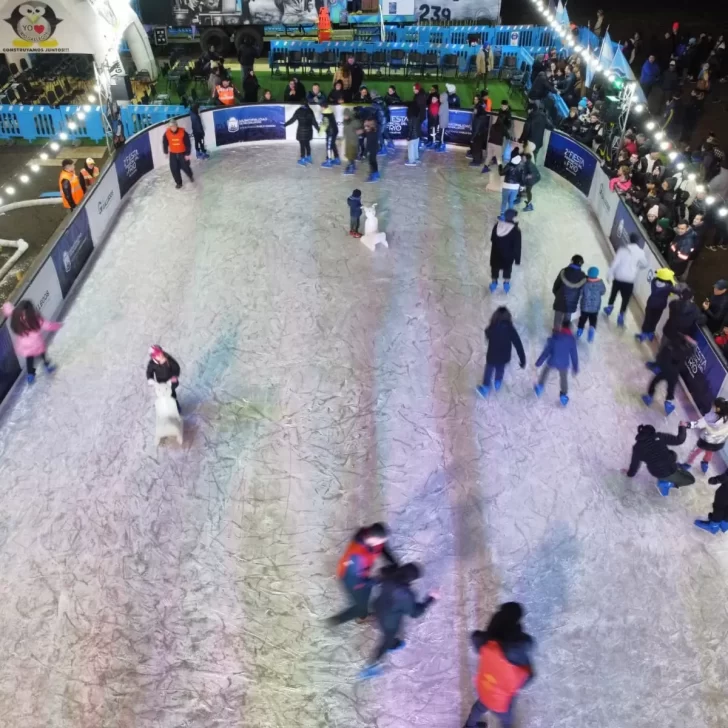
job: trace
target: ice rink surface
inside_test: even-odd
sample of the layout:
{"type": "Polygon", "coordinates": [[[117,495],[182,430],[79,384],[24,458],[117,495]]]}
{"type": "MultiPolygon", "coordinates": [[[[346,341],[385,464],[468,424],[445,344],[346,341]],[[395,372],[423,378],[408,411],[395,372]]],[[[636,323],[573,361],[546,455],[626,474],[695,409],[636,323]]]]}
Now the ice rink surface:
{"type": "Polygon", "coordinates": [[[624,476],[637,426],[646,421],[673,431],[690,412],[684,399],[670,420],[642,405],[648,349],[635,343],[632,316],[625,332],[601,317],[596,343],[579,342],[581,367],[567,410],[559,406],[556,375],[540,401],[533,395],[534,365],[550,327],[553,278],[575,252],[606,273],[605,249],[580,193],[547,171],[535,191],[535,213],[520,215],[525,250],[510,295],[487,293],[489,238],[500,201],[460,152],[427,155],[421,169],[403,167],[403,149],[383,164],[381,184],[295,164],[297,145],[231,148],[196,166],[197,181],[177,192],[165,170],[140,181],[49,350],[60,367],[52,380],[42,374],[32,389],[21,386],[0,424],[0,600],[0,726],[16,728],[289,728],[460,728],[475,697],[472,681],[477,661],[467,638],[503,600],[521,600],[529,610],[524,624],[537,641],[536,676],[516,708],[520,728],[726,728],[728,535],[712,537],[691,524],[709,511],[713,489],[701,474],[696,485],[662,499],[644,468],[633,481],[624,476]],[[390,658],[385,676],[363,684],[354,678],[375,646],[374,628],[351,623],[331,632],[322,621],[345,604],[334,574],[337,560],[356,527],[378,519],[391,524],[394,552],[425,567],[420,593],[439,586],[443,598],[420,620],[407,623],[407,647],[390,658]],[[160,343],[181,362],[186,444],[154,448],[154,406],[144,371],[150,343],[160,343]],[[527,370],[512,362],[501,391],[485,402],[475,395],[485,359],[483,330],[497,304],[510,306],[527,349],[527,370]],[[376,201],[391,248],[374,254],[348,235],[347,195],[360,186],[366,203],[376,201]]]}

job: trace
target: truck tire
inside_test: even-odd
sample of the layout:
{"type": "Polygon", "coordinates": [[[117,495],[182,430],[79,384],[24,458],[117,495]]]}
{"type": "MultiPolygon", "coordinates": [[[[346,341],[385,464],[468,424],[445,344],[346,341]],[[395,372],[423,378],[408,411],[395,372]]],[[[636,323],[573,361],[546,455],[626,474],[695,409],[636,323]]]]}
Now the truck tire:
{"type": "Polygon", "coordinates": [[[200,44],[203,52],[206,52],[210,46],[214,46],[217,53],[226,58],[231,48],[230,39],[228,34],[223,28],[207,28],[201,35],[200,40],[200,44]]]}
{"type": "Polygon", "coordinates": [[[243,43],[252,46],[256,51],[256,55],[260,55],[263,48],[263,37],[261,32],[257,28],[249,26],[245,26],[238,29],[234,36],[234,46],[237,52],[243,43]]]}

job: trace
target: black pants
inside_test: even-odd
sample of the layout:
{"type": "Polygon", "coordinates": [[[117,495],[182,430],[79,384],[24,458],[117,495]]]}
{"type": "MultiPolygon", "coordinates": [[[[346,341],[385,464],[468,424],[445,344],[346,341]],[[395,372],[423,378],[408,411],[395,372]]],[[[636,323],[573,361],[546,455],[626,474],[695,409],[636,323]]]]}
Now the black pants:
{"type": "Polygon", "coordinates": [[[689,485],[695,484],[695,477],[690,473],[682,469],[678,468],[674,473],[666,477],[659,479],[670,482],[677,488],[683,487],[689,485]]]}
{"type": "Polygon", "coordinates": [[[664,308],[657,308],[647,307],[645,310],[645,318],[641,329],[642,333],[654,333],[664,310],[664,308]]]}
{"type": "Polygon", "coordinates": [[[596,328],[598,319],[598,313],[594,312],[585,312],[581,311],[578,321],[577,329],[584,329],[587,320],[592,328],[596,328]]]}
{"type": "Polygon", "coordinates": [[[182,153],[170,153],[169,156],[170,166],[170,170],[174,180],[178,186],[182,186],[182,180],[181,171],[183,171],[192,182],[193,176],[189,161],[185,159],[185,155],[182,153]]]}
{"type": "Polygon", "coordinates": [[[368,150],[368,160],[371,174],[378,173],[377,151],[376,149],[372,150],[368,150]]]}
{"type": "Polygon", "coordinates": [[[529,204],[532,202],[532,186],[526,186],[525,189],[526,202],[529,204]]]}
{"type": "Polygon", "coordinates": [[[669,372],[661,371],[653,377],[648,387],[648,394],[653,398],[658,384],[664,380],[667,384],[667,391],[666,400],[674,400],[675,390],[679,377],[679,371],[669,372]]]}
{"type": "Polygon", "coordinates": [[[481,136],[473,138],[472,145],[472,160],[474,163],[481,164],[483,163],[483,140],[481,136]]]}
{"type": "Polygon", "coordinates": [[[708,515],[708,520],[713,522],[728,521],[728,484],[722,484],[716,491],[712,508],[712,512],[708,515]]]}
{"type": "Polygon", "coordinates": [[[383,632],[372,659],[373,664],[379,662],[386,652],[397,648],[401,644],[401,640],[397,636],[397,630],[392,631],[383,631],[383,632]]]}
{"type": "Polygon", "coordinates": [[[300,152],[300,157],[303,158],[311,155],[310,140],[299,140],[300,152]]]}
{"type": "Polygon", "coordinates": [[[615,302],[618,292],[621,296],[620,314],[624,314],[626,311],[634,289],[634,284],[620,281],[614,279],[612,286],[608,303],[611,307],[615,302]]]}
{"type": "Polygon", "coordinates": [[[359,232],[359,229],[361,216],[356,216],[358,217],[350,217],[350,231],[355,232],[359,232]]]}
{"type": "Polygon", "coordinates": [[[336,140],[336,136],[332,137],[327,137],[326,141],[327,147],[327,151],[330,152],[330,158],[335,159],[339,159],[339,153],[337,147],[336,140]]]}
{"type": "Polygon", "coordinates": [[[195,150],[198,153],[206,154],[207,152],[205,145],[204,137],[204,133],[199,135],[195,134],[194,137],[195,150]]]}
{"type": "MultiPolygon", "coordinates": [[[[31,375],[35,374],[36,368],[35,370],[34,361],[35,357],[27,357],[26,362],[27,374],[31,375]]],[[[49,364],[48,360],[45,353],[44,353],[39,356],[47,367],[49,364]]]]}
{"type": "Polygon", "coordinates": [[[502,271],[504,280],[509,281],[511,277],[513,264],[512,263],[506,266],[505,265],[497,266],[491,266],[491,276],[493,281],[498,281],[500,271],[502,271]]]}
{"type": "Polygon", "coordinates": [[[365,620],[369,613],[369,603],[372,589],[371,585],[366,584],[358,589],[351,588],[342,583],[350,598],[351,606],[329,619],[332,624],[342,624],[357,618],[365,620]]]}

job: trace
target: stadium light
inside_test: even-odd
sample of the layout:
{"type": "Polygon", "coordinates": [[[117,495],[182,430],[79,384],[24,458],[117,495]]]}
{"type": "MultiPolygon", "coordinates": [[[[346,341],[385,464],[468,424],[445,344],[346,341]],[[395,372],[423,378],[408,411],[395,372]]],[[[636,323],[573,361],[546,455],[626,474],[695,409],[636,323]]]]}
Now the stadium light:
{"type": "Polygon", "coordinates": [[[640,114],[644,111],[644,105],[640,103],[638,103],[633,109],[635,113],[640,114]]]}
{"type": "Polygon", "coordinates": [[[709,195],[709,196],[705,198],[705,204],[709,206],[715,203],[716,199],[713,195],[709,195]]]}
{"type": "Polygon", "coordinates": [[[87,101],[88,99],[89,103],[93,103],[96,101],[96,97],[94,95],[90,94],[87,97],[87,101]]]}
{"type": "Polygon", "coordinates": [[[85,112],[81,111],[78,111],[77,113],[77,117],[79,120],[83,120],[87,117],[86,116],[85,112]]]}
{"type": "Polygon", "coordinates": [[[676,167],[678,171],[681,171],[685,169],[685,164],[682,162],[681,162],[677,164],[676,167]]]}
{"type": "Polygon", "coordinates": [[[37,164],[32,164],[30,167],[31,171],[35,173],[39,172],[40,170],[40,166],[37,164]]]}
{"type": "Polygon", "coordinates": [[[654,135],[655,140],[660,141],[665,135],[663,131],[657,131],[654,135]]]}
{"type": "Polygon", "coordinates": [[[726,217],[724,216],[728,215],[728,208],[724,207],[718,211],[718,215],[721,217],[726,217]]]}
{"type": "Polygon", "coordinates": [[[660,150],[665,151],[671,146],[669,142],[667,141],[662,141],[659,146],[660,150]]]}
{"type": "Polygon", "coordinates": [[[60,140],[65,141],[69,139],[68,135],[66,132],[62,132],[58,134],[60,140]]]}
{"type": "Polygon", "coordinates": [[[41,160],[47,160],[49,157],[49,155],[45,152],[41,152],[39,156],[41,160]]]}
{"type": "Polygon", "coordinates": [[[9,186],[5,188],[5,192],[9,195],[14,195],[16,190],[15,189],[14,187],[10,186],[9,186]]]}
{"type": "Polygon", "coordinates": [[[55,152],[59,151],[60,147],[60,146],[57,142],[53,142],[49,145],[52,151],[53,150],[55,152]]]}
{"type": "Polygon", "coordinates": [[[701,193],[705,192],[705,186],[703,185],[698,185],[696,188],[696,192],[699,193],[701,193]]]}
{"type": "Polygon", "coordinates": [[[19,176],[19,178],[20,182],[24,184],[28,184],[30,180],[30,176],[24,174],[19,176]]]}
{"type": "Polygon", "coordinates": [[[694,181],[696,178],[696,174],[694,173],[690,173],[688,176],[688,180],[690,181],[694,181]]]}
{"type": "Polygon", "coordinates": [[[77,124],[74,122],[72,121],[68,123],[68,128],[73,131],[73,130],[77,129],[77,124]]]}
{"type": "Polygon", "coordinates": [[[674,161],[677,158],[678,154],[677,152],[673,150],[668,154],[668,158],[670,161],[674,161]]]}

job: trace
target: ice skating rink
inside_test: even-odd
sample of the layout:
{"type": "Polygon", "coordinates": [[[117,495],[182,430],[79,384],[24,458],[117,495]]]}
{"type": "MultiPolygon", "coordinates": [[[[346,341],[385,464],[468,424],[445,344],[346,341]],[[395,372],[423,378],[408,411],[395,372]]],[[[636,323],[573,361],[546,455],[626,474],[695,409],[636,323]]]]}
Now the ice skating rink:
{"type": "Polygon", "coordinates": [[[622,475],[639,422],[672,429],[690,412],[684,399],[670,421],[641,403],[648,349],[635,343],[633,318],[624,333],[602,318],[595,344],[580,343],[581,368],[567,409],[560,408],[555,374],[541,400],[533,395],[534,366],[551,322],[551,282],[577,251],[606,275],[606,257],[581,193],[547,171],[534,193],[535,213],[520,215],[525,247],[510,295],[487,293],[489,238],[500,201],[460,152],[425,155],[422,169],[404,168],[403,149],[382,164],[382,183],[296,165],[297,144],[230,149],[195,167],[198,181],[176,192],[168,173],[153,173],[141,180],[49,350],[60,367],[52,380],[42,374],[32,389],[21,387],[0,423],[0,725],[16,728],[460,728],[473,701],[476,658],[467,638],[503,600],[521,600],[529,610],[524,624],[537,640],[536,678],[516,707],[519,728],[722,728],[727,724],[728,536],[712,537],[691,524],[708,513],[714,491],[701,474],[696,485],[662,499],[644,468],[633,481],[622,475]],[[385,676],[362,684],[355,677],[376,644],[374,629],[353,623],[331,632],[323,620],[345,604],[334,575],[337,559],[357,526],[376,520],[389,522],[397,555],[425,565],[420,591],[439,586],[443,598],[420,620],[407,623],[407,648],[389,658],[385,676]],[[181,362],[185,445],[154,448],[154,405],[144,372],[150,343],[160,343],[181,362]],[[501,391],[484,402],[475,393],[484,363],[483,329],[496,305],[511,307],[529,358],[525,372],[512,363],[501,391]],[[360,186],[366,203],[377,201],[391,248],[374,254],[348,235],[347,195],[360,186]]]}

